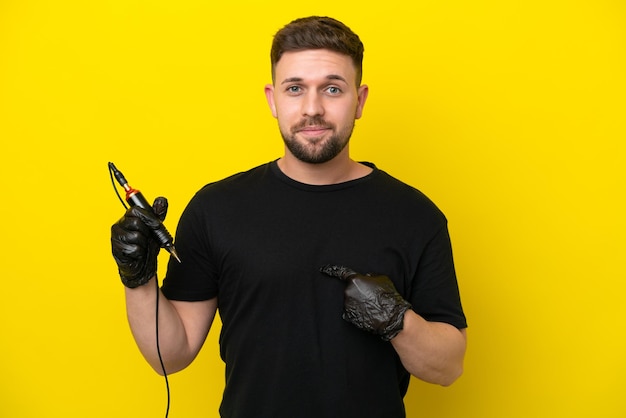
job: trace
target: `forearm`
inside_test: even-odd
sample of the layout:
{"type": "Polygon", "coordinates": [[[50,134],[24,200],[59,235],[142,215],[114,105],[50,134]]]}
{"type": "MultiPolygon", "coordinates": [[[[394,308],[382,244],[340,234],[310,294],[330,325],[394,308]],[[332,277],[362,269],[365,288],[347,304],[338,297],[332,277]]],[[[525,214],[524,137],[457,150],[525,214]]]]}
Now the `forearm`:
{"type": "Polygon", "coordinates": [[[399,356],[405,368],[414,376],[427,382],[447,386],[453,383],[463,372],[463,363],[466,347],[466,330],[460,330],[449,324],[438,322],[429,322],[410,309],[404,315],[404,328],[391,342],[399,356]]]}
{"type": "MultiPolygon", "coordinates": [[[[125,288],[127,315],[132,334],[143,356],[158,374],[164,374],[159,358],[156,341],[156,279],[154,278],[144,285],[133,289],[125,288]]],[[[169,300],[159,293],[159,346],[165,369],[168,374],[178,371],[184,368],[192,361],[196,354],[191,349],[186,334],[184,325],[177,311],[169,300]]]]}

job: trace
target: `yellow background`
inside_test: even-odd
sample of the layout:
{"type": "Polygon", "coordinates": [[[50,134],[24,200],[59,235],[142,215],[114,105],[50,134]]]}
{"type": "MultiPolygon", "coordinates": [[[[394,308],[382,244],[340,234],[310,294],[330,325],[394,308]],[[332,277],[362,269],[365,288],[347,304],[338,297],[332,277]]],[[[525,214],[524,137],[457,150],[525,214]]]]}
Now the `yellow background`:
{"type": "MultiPolygon", "coordinates": [[[[376,162],[379,167],[426,192],[448,215],[463,299],[470,326],[465,375],[451,387],[443,388],[414,381],[405,400],[411,418],[626,417],[624,311],[626,119],[626,4],[621,0],[433,1],[361,3],[321,0],[310,7],[289,1],[261,2],[108,0],[0,0],[0,139],[2,296],[0,304],[0,417],[160,417],[166,409],[165,384],[140,357],[126,324],[123,292],[109,248],[109,226],[124,212],[112,189],[106,163],[112,160],[148,199],[164,194],[171,201],[167,224],[172,233],[188,199],[204,184],[281,156],[283,146],[264,98],[262,86],[270,80],[269,49],[273,32],[295,17],[324,13],[343,20],[360,35],[366,46],[364,82],[370,85],[370,97],[352,140],[353,157],[376,162]]],[[[172,400],[171,417],[216,417],[223,384],[223,367],[218,357],[216,325],[195,364],[170,378],[172,400]]]]}

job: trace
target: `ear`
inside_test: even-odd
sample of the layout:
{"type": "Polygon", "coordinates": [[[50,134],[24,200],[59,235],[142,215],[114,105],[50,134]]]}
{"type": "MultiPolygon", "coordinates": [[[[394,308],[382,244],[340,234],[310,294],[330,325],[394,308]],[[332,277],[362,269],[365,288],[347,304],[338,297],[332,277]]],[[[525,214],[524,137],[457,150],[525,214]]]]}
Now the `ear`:
{"type": "Polygon", "coordinates": [[[274,97],[274,86],[271,84],[267,84],[264,89],[267,101],[273,116],[273,117],[277,118],[277,115],[274,97]]]}
{"type": "Polygon", "coordinates": [[[364,106],[367,98],[368,97],[369,89],[367,85],[361,85],[358,90],[358,100],[355,118],[357,119],[361,118],[363,111],[364,106]]]}

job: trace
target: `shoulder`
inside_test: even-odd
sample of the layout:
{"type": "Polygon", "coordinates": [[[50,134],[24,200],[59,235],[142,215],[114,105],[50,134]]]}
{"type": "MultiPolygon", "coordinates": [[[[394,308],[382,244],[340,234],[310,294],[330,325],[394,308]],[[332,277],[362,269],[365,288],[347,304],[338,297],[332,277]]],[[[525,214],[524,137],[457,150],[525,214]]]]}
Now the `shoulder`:
{"type": "Polygon", "coordinates": [[[268,179],[270,162],[259,166],[246,171],[237,173],[217,181],[209,183],[202,187],[195,195],[192,199],[192,201],[196,200],[211,199],[222,195],[235,194],[242,191],[251,191],[256,188],[250,186],[261,184],[268,179]]]}
{"type": "Polygon", "coordinates": [[[424,193],[416,187],[402,181],[382,170],[377,168],[371,185],[376,189],[376,194],[386,201],[388,206],[396,206],[425,217],[432,218],[432,220],[438,220],[445,223],[446,219],[444,214],[436,204],[424,193]]]}
{"type": "Polygon", "coordinates": [[[252,168],[247,171],[237,173],[214,182],[208,183],[195,193],[188,203],[184,211],[189,217],[193,214],[204,216],[208,210],[216,210],[220,213],[223,214],[234,209],[239,210],[249,202],[253,201],[259,197],[254,195],[260,193],[267,188],[261,185],[269,183],[269,163],[252,168]]]}
{"type": "Polygon", "coordinates": [[[266,163],[250,169],[246,171],[237,173],[222,179],[215,182],[208,183],[199,190],[198,193],[208,193],[217,190],[221,190],[248,184],[251,182],[257,182],[262,180],[269,172],[270,163],[266,163]]]}

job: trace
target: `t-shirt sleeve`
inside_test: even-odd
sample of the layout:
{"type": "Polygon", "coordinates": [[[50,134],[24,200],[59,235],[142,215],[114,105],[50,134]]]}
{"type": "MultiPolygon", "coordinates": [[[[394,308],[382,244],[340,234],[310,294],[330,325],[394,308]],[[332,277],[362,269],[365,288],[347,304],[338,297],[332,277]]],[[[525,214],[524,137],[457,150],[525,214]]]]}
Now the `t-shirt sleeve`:
{"type": "Polygon", "coordinates": [[[212,258],[209,237],[208,222],[203,213],[201,199],[196,195],[189,203],[181,216],[176,233],[175,244],[182,263],[170,257],[166,276],[162,286],[162,292],[168,299],[186,301],[198,301],[211,299],[216,296],[218,291],[217,280],[218,275],[212,258]]]}
{"type": "Polygon", "coordinates": [[[452,248],[447,226],[444,224],[427,244],[420,259],[410,296],[410,301],[415,312],[429,321],[448,323],[460,329],[468,327],[462,307],[459,289],[453,259],[452,248]]]}

